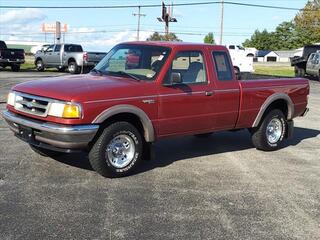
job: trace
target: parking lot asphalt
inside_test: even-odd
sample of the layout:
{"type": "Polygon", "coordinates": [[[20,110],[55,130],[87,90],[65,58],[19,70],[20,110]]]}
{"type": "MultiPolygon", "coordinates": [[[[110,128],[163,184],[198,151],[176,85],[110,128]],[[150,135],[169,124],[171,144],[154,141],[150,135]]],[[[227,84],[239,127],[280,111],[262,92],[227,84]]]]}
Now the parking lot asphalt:
{"type": "MultiPolygon", "coordinates": [[[[156,159],[144,163],[133,176],[117,179],[106,179],[92,171],[86,154],[78,153],[63,156],[55,159],[42,157],[33,152],[27,144],[15,138],[0,116],[0,239],[6,240],[13,239],[278,239],[320,239],[320,82],[310,81],[311,93],[309,100],[310,111],[306,117],[296,119],[294,137],[288,141],[285,147],[275,152],[264,152],[253,149],[248,131],[228,132],[218,132],[207,138],[186,137],[161,140],[155,144],[156,159]]],[[[0,72],[0,99],[4,102],[6,94],[13,85],[27,80],[53,76],[60,74],[52,72],[36,73],[22,73],[0,72]]],[[[0,111],[5,108],[5,104],[0,104],[0,111]]]]}

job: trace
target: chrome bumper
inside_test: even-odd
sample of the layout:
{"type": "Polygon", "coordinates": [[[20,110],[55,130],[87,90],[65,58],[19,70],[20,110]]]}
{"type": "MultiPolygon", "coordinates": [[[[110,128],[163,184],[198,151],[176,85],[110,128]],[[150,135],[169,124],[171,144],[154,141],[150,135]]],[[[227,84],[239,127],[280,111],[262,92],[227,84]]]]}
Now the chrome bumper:
{"type": "Polygon", "coordinates": [[[70,149],[85,149],[88,145],[88,144],[94,137],[99,129],[99,125],[67,125],[57,124],[39,121],[34,119],[27,118],[6,110],[2,112],[3,119],[4,118],[8,124],[10,128],[15,134],[19,138],[34,145],[38,145],[49,149],[51,145],[53,148],[70,149]],[[27,137],[23,131],[28,131],[27,137]]]}

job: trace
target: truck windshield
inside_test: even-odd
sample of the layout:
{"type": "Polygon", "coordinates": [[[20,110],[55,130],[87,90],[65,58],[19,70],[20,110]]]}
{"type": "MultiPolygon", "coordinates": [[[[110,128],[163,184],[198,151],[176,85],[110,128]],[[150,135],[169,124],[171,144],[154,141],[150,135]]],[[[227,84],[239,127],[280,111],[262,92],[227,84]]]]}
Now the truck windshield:
{"type": "Polygon", "coordinates": [[[137,80],[145,80],[150,81],[154,80],[160,71],[166,60],[170,52],[170,49],[165,47],[144,45],[124,44],[120,44],[113,48],[99,63],[92,72],[108,75],[113,75],[130,77],[137,80]]]}

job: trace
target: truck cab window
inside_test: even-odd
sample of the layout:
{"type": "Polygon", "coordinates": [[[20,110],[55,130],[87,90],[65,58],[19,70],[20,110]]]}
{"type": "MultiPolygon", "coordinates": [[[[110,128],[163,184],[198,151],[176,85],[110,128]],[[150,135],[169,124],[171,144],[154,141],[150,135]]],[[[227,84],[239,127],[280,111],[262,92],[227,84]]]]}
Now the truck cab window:
{"type": "Polygon", "coordinates": [[[47,52],[53,52],[54,45],[52,45],[48,46],[48,48],[44,51],[47,52]]]}
{"type": "Polygon", "coordinates": [[[213,52],[213,56],[216,70],[217,76],[219,81],[231,81],[233,80],[232,69],[226,52],[213,52]]]}
{"type": "Polygon", "coordinates": [[[61,46],[62,45],[56,45],[54,49],[54,52],[60,52],[61,46]]]}
{"type": "MultiPolygon", "coordinates": [[[[172,63],[171,68],[169,71],[170,74],[166,74],[169,76],[173,73],[180,73],[182,83],[187,84],[202,83],[206,83],[207,81],[205,68],[204,63],[204,59],[202,53],[198,51],[184,51],[182,52],[178,52],[175,57],[172,63]]],[[[166,81],[168,82],[168,78],[166,81]]]]}

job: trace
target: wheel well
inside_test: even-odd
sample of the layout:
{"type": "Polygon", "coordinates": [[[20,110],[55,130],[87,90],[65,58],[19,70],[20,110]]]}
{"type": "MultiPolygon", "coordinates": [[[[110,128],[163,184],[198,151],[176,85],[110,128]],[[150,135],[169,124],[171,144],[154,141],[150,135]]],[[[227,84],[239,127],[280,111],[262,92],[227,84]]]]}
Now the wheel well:
{"type": "Polygon", "coordinates": [[[42,60],[42,58],[38,57],[37,59],[36,57],[35,63],[39,60],[43,61],[42,60]]]}
{"type": "Polygon", "coordinates": [[[283,112],[283,113],[285,116],[287,120],[288,116],[288,104],[286,100],[282,99],[277,99],[279,100],[276,100],[269,105],[265,111],[262,118],[261,119],[261,120],[264,119],[265,115],[271,111],[271,110],[278,109],[283,112]]]}
{"type": "Polygon", "coordinates": [[[130,123],[135,127],[137,128],[137,129],[140,133],[143,139],[145,140],[145,134],[144,136],[145,131],[142,123],[139,117],[136,115],[132,113],[118,113],[120,114],[116,114],[108,118],[101,123],[98,133],[96,136],[100,136],[101,132],[107,127],[112,124],[116,122],[124,121],[130,123]]]}
{"type": "Polygon", "coordinates": [[[68,58],[68,64],[71,62],[76,62],[74,58],[70,58],[69,60],[68,58]]]}
{"type": "Polygon", "coordinates": [[[246,57],[254,57],[254,54],[250,53],[246,55],[248,56],[246,57]]]}

